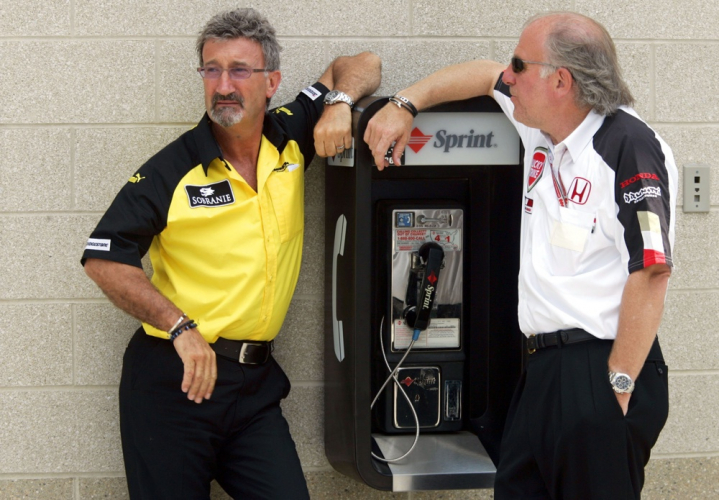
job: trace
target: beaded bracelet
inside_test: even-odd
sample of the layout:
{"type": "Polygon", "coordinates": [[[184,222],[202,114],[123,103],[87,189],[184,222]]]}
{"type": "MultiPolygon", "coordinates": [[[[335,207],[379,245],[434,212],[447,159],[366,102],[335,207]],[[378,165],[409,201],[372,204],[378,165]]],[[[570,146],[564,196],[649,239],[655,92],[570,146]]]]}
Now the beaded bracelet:
{"type": "Polygon", "coordinates": [[[174,342],[174,341],[179,335],[185,331],[195,328],[199,325],[192,320],[189,320],[178,327],[170,333],[170,340],[174,342]]]}
{"type": "Polygon", "coordinates": [[[175,331],[183,322],[183,321],[187,319],[187,316],[184,312],[167,332],[169,336],[170,335],[171,335],[173,331],[175,331]]]}

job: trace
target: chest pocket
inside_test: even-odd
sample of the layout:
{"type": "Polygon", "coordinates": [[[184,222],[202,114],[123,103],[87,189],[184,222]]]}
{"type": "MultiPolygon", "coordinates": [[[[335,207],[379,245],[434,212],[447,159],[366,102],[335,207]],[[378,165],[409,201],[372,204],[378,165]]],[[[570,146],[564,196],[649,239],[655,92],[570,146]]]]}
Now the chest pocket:
{"type": "Polygon", "coordinates": [[[300,163],[288,164],[284,169],[272,172],[267,181],[267,187],[270,193],[276,216],[281,239],[283,243],[290,240],[302,232],[304,227],[304,168],[300,163]]]}
{"type": "Polygon", "coordinates": [[[586,212],[560,207],[559,211],[560,219],[551,219],[549,247],[551,268],[552,275],[570,276],[582,271],[584,253],[596,222],[596,214],[592,212],[586,212]]]}

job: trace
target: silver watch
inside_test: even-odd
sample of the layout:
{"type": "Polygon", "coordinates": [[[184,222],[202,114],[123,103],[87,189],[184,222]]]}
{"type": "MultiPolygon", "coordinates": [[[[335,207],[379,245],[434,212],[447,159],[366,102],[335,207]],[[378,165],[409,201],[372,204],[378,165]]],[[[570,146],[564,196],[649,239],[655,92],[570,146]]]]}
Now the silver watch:
{"type": "Polygon", "coordinates": [[[354,107],[354,102],[350,96],[343,92],[338,90],[332,90],[326,94],[323,101],[325,105],[332,105],[339,102],[343,102],[349,105],[351,109],[354,107]]]}
{"type": "Polygon", "coordinates": [[[608,372],[610,384],[611,384],[614,391],[619,394],[627,393],[631,394],[635,388],[634,382],[629,375],[623,373],[615,372],[608,372]]]}

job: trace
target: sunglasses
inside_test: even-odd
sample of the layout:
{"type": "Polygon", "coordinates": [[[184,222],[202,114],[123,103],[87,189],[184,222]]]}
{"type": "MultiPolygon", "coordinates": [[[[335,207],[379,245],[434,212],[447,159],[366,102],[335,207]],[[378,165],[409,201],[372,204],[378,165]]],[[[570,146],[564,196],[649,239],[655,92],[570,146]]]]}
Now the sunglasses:
{"type": "Polygon", "coordinates": [[[511,58],[511,65],[513,73],[519,73],[523,72],[526,68],[526,64],[534,64],[548,66],[555,68],[557,68],[557,66],[544,62],[531,61],[523,60],[515,56],[511,58]]]}

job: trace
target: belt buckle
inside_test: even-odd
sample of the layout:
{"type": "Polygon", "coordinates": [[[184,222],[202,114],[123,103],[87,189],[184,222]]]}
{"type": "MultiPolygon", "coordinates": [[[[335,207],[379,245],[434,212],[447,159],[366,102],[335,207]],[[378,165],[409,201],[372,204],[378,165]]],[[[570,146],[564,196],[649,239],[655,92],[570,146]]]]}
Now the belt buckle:
{"type": "Polygon", "coordinates": [[[249,364],[251,365],[262,364],[267,361],[270,352],[266,351],[265,358],[262,362],[251,361],[247,360],[248,357],[251,351],[247,348],[254,348],[263,347],[265,344],[247,342],[243,342],[239,353],[238,362],[242,364],[249,364]]]}
{"type": "MultiPolygon", "coordinates": [[[[530,355],[536,352],[536,348],[530,348],[528,345],[527,350],[529,355],[530,353],[530,355]]],[[[536,334],[530,334],[528,338],[528,340],[534,337],[536,337],[536,334]]]]}

